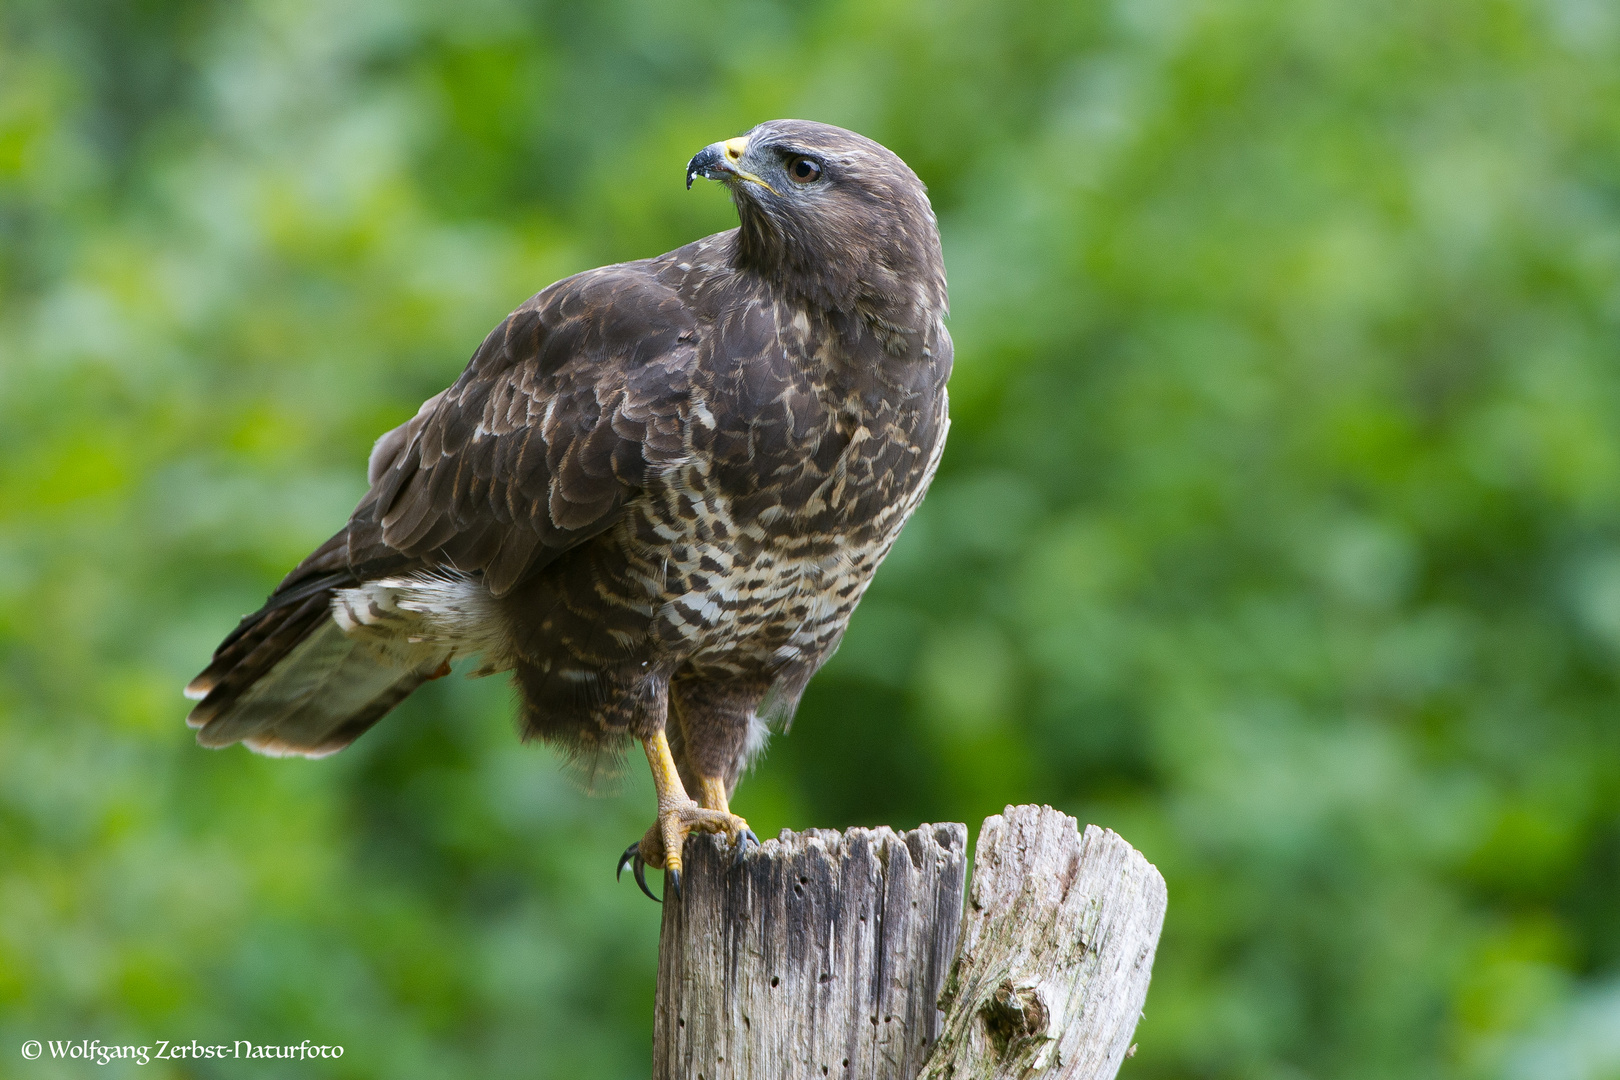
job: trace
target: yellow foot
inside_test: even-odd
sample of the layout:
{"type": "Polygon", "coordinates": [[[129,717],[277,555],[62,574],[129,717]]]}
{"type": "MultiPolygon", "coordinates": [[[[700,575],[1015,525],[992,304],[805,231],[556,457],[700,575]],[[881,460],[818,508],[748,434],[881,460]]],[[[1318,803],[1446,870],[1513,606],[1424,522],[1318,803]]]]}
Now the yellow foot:
{"type": "Polygon", "coordinates": [[[647,886],[643,872],[647,866],[664,870],[668,889],[678,898],[681,894],[682,853],[686,836],[693,832],[725,833],[736,847],[735,861],[740,863],[750,844],[756,846],[760,843],[743,818],[725,811],[706,809],[687,797],[660,811],[656,822],[639,841],[629,847],[619,859],[618,873],[631,864],[637,884],[649,898],[662,902],[647,886]]]}

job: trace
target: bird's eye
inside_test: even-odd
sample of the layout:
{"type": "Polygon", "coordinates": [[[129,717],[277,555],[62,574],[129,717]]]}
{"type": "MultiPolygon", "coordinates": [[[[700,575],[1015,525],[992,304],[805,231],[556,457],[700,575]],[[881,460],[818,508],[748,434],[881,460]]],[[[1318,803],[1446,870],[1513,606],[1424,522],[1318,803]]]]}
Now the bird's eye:
{"type": "Polygon", "coordinates": [[[796,157],[788,165],[788,176],[797,184],[811,184],[820,178],[822,172],[821,167],[816,161],[805,157],[796,157]]]}

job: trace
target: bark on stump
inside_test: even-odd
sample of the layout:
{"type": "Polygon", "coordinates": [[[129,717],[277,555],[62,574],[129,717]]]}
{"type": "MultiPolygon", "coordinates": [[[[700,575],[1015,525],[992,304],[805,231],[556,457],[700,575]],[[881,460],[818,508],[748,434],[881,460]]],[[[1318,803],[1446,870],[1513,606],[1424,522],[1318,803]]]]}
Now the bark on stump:
{"type": "Polygon", "coordinates": [[[1112,1078],[1126,1054],[1145,995],[1165,906],[1164,880],[1144,858],[1114,833],[1090,825],[1082,837],[1073,819],[1045,807],[1022,806],[987,819],[979,839],[971,900],[963,927],[964,825],[927,825],[900,836],[889,829],[786,832],[733,868],[729,851],[714,837],[693,837],[685,849],[684,899],[668,898],[663,914],[653,1061],[654,1080],[894,1080],[1023,1077],[1112,1078]]]}

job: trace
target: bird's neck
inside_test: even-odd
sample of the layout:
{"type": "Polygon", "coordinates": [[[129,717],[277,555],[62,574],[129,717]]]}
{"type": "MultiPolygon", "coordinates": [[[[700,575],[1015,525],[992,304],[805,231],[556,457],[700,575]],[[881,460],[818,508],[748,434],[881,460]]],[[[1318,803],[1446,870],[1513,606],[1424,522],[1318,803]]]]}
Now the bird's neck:
{"type": "Polygon", "coordinates": [[[868,238],[814,236],[745,206],[739,206],[741,223],[735,235],[731,264],[740,272],[760,278],[775,295],[820,314],[847,336],[875,338],[889,354],[923,359],[927,342],[946,311],[945,281],[937,234],[930,219],[925,233],[879,246],[868,238]]]}

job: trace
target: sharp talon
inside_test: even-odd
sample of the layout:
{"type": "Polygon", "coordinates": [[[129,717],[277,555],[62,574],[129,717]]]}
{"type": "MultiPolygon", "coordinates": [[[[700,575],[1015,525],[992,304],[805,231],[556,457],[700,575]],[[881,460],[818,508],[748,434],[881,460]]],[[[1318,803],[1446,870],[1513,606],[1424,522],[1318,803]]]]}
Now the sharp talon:
{"type": "Polygon", "coordinates": [[[666,885],[666,892],[672,891],[674,896],[678,899],[681,898],[681,882],[682,876],[679,870],[671,869],[666,871],[665,875],[666,885]]]}
{"type": "Polygon", "coordinates": [[[630,864],[639,851],[639,841],[629,846],[619,859],[616,870],[616,881],[622,880],[622,872],[625,867],[630,864]]]}
{"type": "Polygon", "coordinates": [[[633,874],[636,882],[644,894],[650,899],[661,904],[663,902],[661,898],[652,893],[645,879],[645,863],[638,853],[633,857],[633,874]]]}
{"type": "Polygon", "coordinates": [[[739,835],[732,863],[733,867],[741,866],[744,861],[750,844],[758,848],[760,842],[751,829],[745,828],[739,835]]]}

